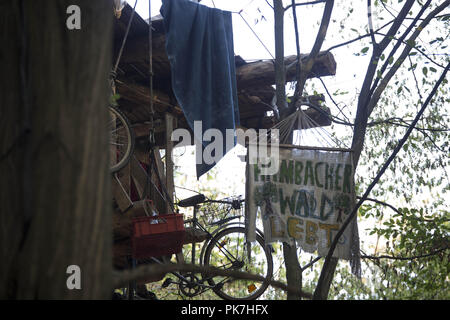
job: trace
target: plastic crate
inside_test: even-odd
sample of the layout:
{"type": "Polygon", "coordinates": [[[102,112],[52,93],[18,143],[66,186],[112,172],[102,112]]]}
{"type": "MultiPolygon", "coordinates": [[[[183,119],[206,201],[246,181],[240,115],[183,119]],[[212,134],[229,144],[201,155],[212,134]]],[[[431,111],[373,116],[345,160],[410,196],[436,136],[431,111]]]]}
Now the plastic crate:
{"type": "Polygon", "coordinates": [[[140,217],[132,219],[132,250],[133,258],[138,259],[163,256],[181,252],[185,233],[183,215],[179,214],[168,214],[149,217],[140,217]]]}

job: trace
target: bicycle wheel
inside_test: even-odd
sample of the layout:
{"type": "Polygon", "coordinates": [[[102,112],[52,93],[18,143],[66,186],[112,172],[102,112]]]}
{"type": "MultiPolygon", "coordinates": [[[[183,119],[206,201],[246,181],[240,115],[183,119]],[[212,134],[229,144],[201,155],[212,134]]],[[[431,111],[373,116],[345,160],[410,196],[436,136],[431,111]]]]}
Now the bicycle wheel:
{"type": "MultiPolygon", "coordinates": [[[[221,231],[211,239],[205,251],[204,261],[204,265],[229,270],[237,270],[257,274],[263,276],[267,279],[271,279],[273,271],[273,262],[270,248],[265,246],[263,238],[257,234],[256,239],[256,243],[251,245],[251,261],[248,260],[247,247],[245,240],[245,228],[241,227],[231,227],[221,231]]],[[[217,286],[212,290],[220,297],[227,300],[252,300],[257,298],[262,295],[268,286],[267,281],[261,282],[257,282],[250,280],[233,279],[221,276],[215,276],[207,281],[212,286],[217,286]]]]}
{"type": "Polygon", "coordinates": [[[134,133],[128,120],[124,114],[117,108],[113,106],[109,106],[110,120],[108,124],[110,135],[110,171],[113,173],[118,171],[128,164],[134,149],[135,138],[134,137],[134,133]]]}

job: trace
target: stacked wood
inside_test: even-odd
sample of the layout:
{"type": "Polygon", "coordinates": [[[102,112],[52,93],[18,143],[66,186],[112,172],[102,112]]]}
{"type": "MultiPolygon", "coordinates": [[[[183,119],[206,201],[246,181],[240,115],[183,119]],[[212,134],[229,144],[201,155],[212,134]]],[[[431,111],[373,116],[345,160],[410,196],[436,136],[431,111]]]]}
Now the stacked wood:
{"type": "MultiPolygon", "coordinates": [[[[159,149],[155,146],[150,152],[154,153],[153,157],[154,161],[150,163],[149,158],[149,154],[143,151],[137,146],[129,164],[119,172],[113,175],[113,196],[115,204],[115,209],[113,215],[113,233],[114,241],[113,250],[114,266],[119,269],[129,267],[129,259],[132,253],[131,239],[133,218],[145,216],[152,216],[154,211],[160,214],[172,213],[171,207],[167,205],[164,193],[161,188],[155,187],[164,185],[169,194],[173,194],[173,165],[165,166],[160,157],[159,149]],[[144,200],[132,201],[131,196],[131,192],[132,184],[139,198],[144,200]],[[157,170],[151,170],[151,174],[146,170],[142,164],[153,167],[157,170]],[[152,201],[146,200],[151,195],[152,201]]],[[[195,228],[187,228],[184,243],[201,242],[208,237],[207,233],[195,228]]],[[[166,114],[166,121],[165,129],[166,139],[170,135],[172,125],[176,126],[174,119],[170,114],[166,114]]],[[[158,276],[150,279],[145,279],[144,283],[156,281],[160,280],[158,276]]],[[[169,150],[166,156],[170,158],[170,145],[167,140],[165,145],[169,146],[169,150]]],[[[144,263],[151,262],[150,260],[144,263]]]]}
{"type": "MultiPolygon", "coordinates": [[[[274,60],[264,60],[246,64],[236,69],[237,84],[238,90],[267,85],[271,85],[275,83],[275,73],[274,60]]],[[[331,52],[320,52],[314,60],[314,64],[310,74],[309,73],[308,78],[315,78],[325,76],[336,75],[336,63],[334,57],[331,52]]],[[[291,56],[285,57],[286,75],[286,81],[294,81],[296,77],[296,62],[297,58],[296,54],[291,56]]],[[[301,56],[302,64],[308,57],[308,53],[301,56]]]]}

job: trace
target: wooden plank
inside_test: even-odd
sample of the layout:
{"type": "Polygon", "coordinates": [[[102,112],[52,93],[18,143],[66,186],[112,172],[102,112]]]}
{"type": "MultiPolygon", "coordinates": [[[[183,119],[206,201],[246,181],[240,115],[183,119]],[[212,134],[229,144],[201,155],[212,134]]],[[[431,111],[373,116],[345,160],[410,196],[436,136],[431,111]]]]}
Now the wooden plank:
{"type": "Polygon", "coordinates": [[[155,162],[151,164],[155,167],[152,173],[152,178],[156,186],[158,186],[160,182],[163,185],[161,189],[162,197],[155,187],[155,197],[153,200],[155,201],[155,205],[159,213],[164,214],[166,210],[166,204],[165,195],[163,189],[166,183],[166,178],[164,170],[164,164],[161,158],[160,152],[158,147],[154,147],[152,151],[154,155],[155,162]],[[158,177],[159,174],[159,179],[158,177]]]}
{"type": "Polygon", "coordinates": [[[131,170],[130,163],[127,164],[127,165],[118,172],[117,171],[117,175],[120,181],[123,188],[127,195],[130,195],[131,193],[131,170]]]}
{"type": "Polygon", "coordinates": [[[158,172],[160,177],[163,182],[165,181],[164,164],[161,158],[160,150],[159,147],[155,147],[153,148],[154,156],[156,162],[155,164],[157,172],[158,172]]]}
{"type": "Polygon", "coordinates": [[[124,212],[129,208],[132,206],[132,202],[130,198],[129,197],[129,193],[127,193],[125,189],[122,185],[119,179],[116,174],[113,175],[112,184],[113,194],[113,198],[116,202],[120,210],[120,211],[124,212]]]}
{"type": "MultiPolygon", "coordinates": [[[[159,180],[154,168],[152,168],[152,171],[150,187],[151,192],[146,196],[153,201],[157,210],[159,214],[166,214],[166,206],[165,195],[163,190],[158,190],[156,186],[158,186],[160,181],[165,186],[166,181],[164,171],[164,163],[162,162],[158,147],[154,147],[152,151],[155,156],[156,163],[152,162],[151,165],[156,167],[156,171],[159,172],[160,180],[159,180]]],[[[134,156],[137,161],[132,165],[133,175],[132,179],[136,186],[139,196],[142,197],[145,186],[147,179],[146,172],[139,162],[149,165],[150,163],[149,155],[138,147],[135,149],[134,156]]]]}
{"type": "Polygon", "coordinates": [[[135,186],[140,199],[142,199],[146,184],[147,184],[147,175],[146,171],[141,165],[134,155],[130,161],[131,167],[131,176],[135,186]]]}
{"type": "Polygon", "coordinates": [[[169,203],[173,203],[174,183],[173,163],[172,159],[173,151],[173,142],[171,139],[171,135],[173,131],[174,123],[174,118],[172,114],[166,112],[165,116],[166,132],[166,153],[165,157],[166,167],[166,188],[168,195],[166,207],[167,209],[167,213],[173,213],[173,210],[169,203]]]}

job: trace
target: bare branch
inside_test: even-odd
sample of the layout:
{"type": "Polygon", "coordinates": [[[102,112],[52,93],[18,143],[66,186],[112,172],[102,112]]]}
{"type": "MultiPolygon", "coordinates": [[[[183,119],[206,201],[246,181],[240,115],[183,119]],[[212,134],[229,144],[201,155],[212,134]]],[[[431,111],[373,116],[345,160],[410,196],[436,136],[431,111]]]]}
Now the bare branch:
{"type": "MultiPolygon", "coordinates": [[[[371,36],[371,33],[367,33],[367,34],[362,35],[350,40],[344,42],[333,46],[324,51],[327,52],[328,52],[334,49],[347,45],[365,38],[371,36]]],[[[374,29],[374,33],[377,33],[386,27],[394,22],[396,20],[391,20],[379,28],[375,30],[374,29]]]]}
{"type": "MultiPolygon", "coordinates": [[[[444,69],[445,67],[445,66],[440,64],[431,58],[430,59],[430,55],[432,56],[437,54],[428,54],[426,53],[421,49],[414,45],[414,46],[411,48],[415,50],[425,57],[425,58],[438,67],[444,69]]],[[[385,36],[387,35],[379,32],[376,32],[376,34],[377,34],[385,36]]],[[[407,45],[411,45],[411,43],[408,44],[406,41],[402,41],[403,44],[407,45]]],[[[400,38],[392,37],[393,39],[398,40],[400,38]]]]}
{"type": "Polygon", "coordinates": [[[322,3],[328,1],[326,0],[318,0],[316,1],[312,1],[301,3],[294,3],[293,1],[293,4],[289,5],[285,8],[286,11],[290,9],[291,7],[310,5],[322,3]]]}
{"type": "Polygon", "coordinates": [[[446,246],[447,247],[444,247],[427,254],[413,256],[407,257],[394,256],[384,255],[379,256],[361,255],[361,258],[365,259],[376,260],[384,259],[399,260],[405,261],[412,260],[421,259],[433,256],[438,254],[444,251],[449,249],[450,247],[446,246]]]}
{"type": "MultiPolygon", "coordinates": [[[[325,38],[327,32],[333,9],[334,4],[334,0],[327,0],[325,6],[320,26],[312,50],[308,56],[300,75],[300,79],[297,80],[297,85],[298,89],[297,94],[300,98],[302,96],[305,84],[307,79],[307,75],[311,72],[315,59],[319,53],[325,38]]],[[[292,103],[285,114],[289,114],[295,111],[296,105],[292,103]]]]}
{"type": "MultiPolygon", "coordinates": [[[[404,214],[398,209],[392,205],[383,201],[376,199],[367,197],[365,200],[366,201],[371,201],[388,207],[394,211],[398,214],[404,216],[404,214]]],[[[419,218],[419,217],[414,216],[413,218],[420,221],[425,222],[431,223],[435,223],[436,221],[432,219],[419,218]]],[[[443,222],[447,222],[450,221],[450,219],[444,219],[443,222]]],[[[361,199],[361,197],[357,196],[357,199],[361,199]]]]}
{"type": "Polygon", "coordinates": [[[307,269],[312,266],[321,259],[323,258],[320,256],[318,256],[306,265],[301,268],[301,270],[302,272],[306,270],[307,269]]]}

